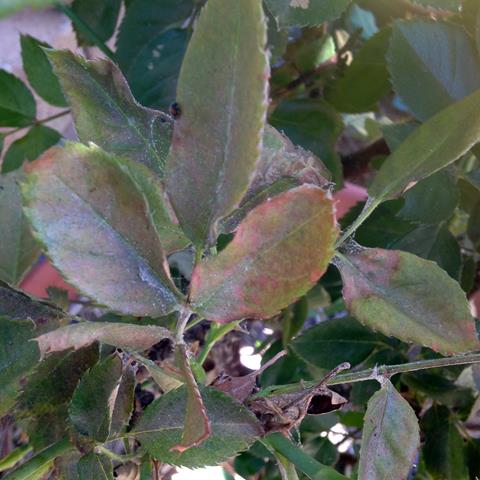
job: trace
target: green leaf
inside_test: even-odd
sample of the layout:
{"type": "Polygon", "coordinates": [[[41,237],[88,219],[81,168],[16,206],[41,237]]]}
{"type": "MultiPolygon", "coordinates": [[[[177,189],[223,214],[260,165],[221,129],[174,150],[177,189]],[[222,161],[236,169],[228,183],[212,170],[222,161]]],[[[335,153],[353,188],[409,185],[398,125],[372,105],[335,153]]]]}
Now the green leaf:
{"type": "Polygon", "coordinates": [[[79,477],[79,480],[114,480],[112,461],[104,456],[102,456],[92,452],[83,456],[79,461],[77,465],[77,469],[79,477]]]}
{"type": "Polygon", "coordinates": [[[62,136],[57,131],[42,125],[36,125],[31,128],[26,135],[14,141],[6,152],[2,165],[2,173],[4,174],[17,169],[22,166],[23,162],[27,160],[32,161],[39,157],[44,151],[58,143],[62,136]]]}
{"type": "Polygon", "coordinates": [[[170,144],[171,126],[169,117],[163,113],[142,107],[134,99],[124,77],[116,66],[107,60],[88,61],[67,51],[50,51],[48,56],[58,77],[72,109],[78,135],[82,143],[93,142],[108,152],[122,156],[143,164],[150,168],[161,176],[170,144]]]}
{"type": "Polygon", "coordinates": [[[421,425],[422,431],[425,435],[425,442],[422,452],[427,470],[435,479],[448,480],[467,480],[471,478],[469,474],[466,459],[466,453],[464,447],[464,441],[458,430],[454,416],[449,409],[443,406],[435,405],[429,409],[422,420],[421,425]]]}
{"type": "Polygon", "coordinates": [[[389,148],[392,152],[398,148],[406,139],[419,125],[416,121],[406,121],[404,122],[394,123],[380,126],[380,129],[389,148]]]}
{"type": "Polygon", "coordinates": [[[170,450],[182,453],[193,447],[198,447],[209,438],[212,432],[211,424],[207,414],[206,408],[198,385],[196,381],[188,358],[186,349],[184,345],[179,345],[176,352],[185,380],[187,391],[187,400],[184,421],[184,426],[181,441],[170,450]]]}
{"type": "Polygon", "coordinates": [[[420,180],[438,171],[456,160],[471,148],[479,139],[480,119],[477,112],[480,107],[480,90],[441,111],[415,130],[385,161],[369,189],[369,195],[378,202],[398,196],[411,182],[420,180]]]}
{"type": "Polygon", "coordinates": [[[188,47],[180,74],[177,92],[177,99],[181,112],[175,121],[173,139],[167,162],[166,179],[167,191],[185,233],[197,245],[212,244],[217,236],[216,228],[217,220],[231,212],[239,203],[247,189],[250,178],[261,153],[260,142],[266,114],[267,102],[268,59],[264,49],[266,41],[266,27],[261,4],[258,0],[210,0],[203,9],[188,47]]]}
{"type": "Polygon", "coordinates": [[[43,356],[49,353],[56,352],[73,348],[77,350],[98,341],[102,343],[119,347],[127,350],[140,351],[146,350],[156,343],[165,338],[171,338],[170,332],[166,329],[158,326],[144,326],[126,323],[102,322],[84,322],[63,327],[42,335],[36,338],[40,351],[43,356]]]}
{"type": "Polygon", "coordinates": [[[307,292],[323,274],[331,258],[337,231],[334,218],[332,201],[329,195],[319,188],[311,185],[304,185],[283,193],[268,200],[251,211],[240,225],[233,240],[216,256],[206,258],[196,266],[192,276],[190,298],[193,307],[199,314],[212,321],[227,322],[249,317],[269,318],[307,292]]]}
{"type": "Polygon", "coordinates": [[[403,250],[435,262],[453,278],[458,280],[461,272],[462,262],[460,246],[455,237],[444,223],[436,225],[423,225],[408,233],[392,245],[395,249],[403,250]]]}
{"type": "Polygon", "coordinates": [[[165,31],[175,28],[180,28],[192,14],[195,5],[193,0],[134,0],[128,8],[123,19],[120,27],[117,41],[116,58],[120,67],[132,84],[132,77],[129,71],[138,58],[146,55],[154,50],[156,40],[162,37],[165,31]]]}
{"type": "Polygon", "coordinates": [[[114,310],[127,314],[158,317],[177,309],[177,299],[174,286],[169,274],[162,246],[152,222],[148,206],[129,173],[128,160],[120,160],[107,154],[92,144],[88,147],[78,144],[69,143],[65,148],[52,148],[31,166],[27,181],[23,186],[25,209],[37,236],[46,246],[53,262],[66,277],[83,292],[114,310]]]}
{"type": "Polygon", "coordinates": [[[19,127],[28,126],[35,121],[36,109],[35,101],[30,91],[21,80],[4,70],[0,70],[0,127],[10,126],[13,127],[19,127]]]}
{"type": "Polygon", "coordinates": [[[473,43],[463,28],[452,24],[419,20],[408,22],[396,22],[393,31],[390,49],[388,55],[388,65],[394,89],[418,119],[424,121],[456,101],[460,100],[480,88],[480,62],[473,43]]]}
{"type": "Polygon", "coordinates": [[[444,354],[457,353],[478,349],[478,341],[468,302],[459,285],[434,263],[398,250],[364,249],[355,253],[339,256],[338,264],[344,284],[343,295],[348,308],[357,319],[372,329],[380,331],[386,335],[394,336],[404,341],[412,341],[429,347],[444,354]]]}
{"type": "Polygon", "coordinates": [[[343,124],[340,116],[330,105],[321,100],[303,99],[283,101],[275,110],[270,118],[271,124],[279,130],[285,133],[292,142],[303,147],[317,155],[330,171],[336,184],[341,186],[342,178],[342,169],[339,157],[333,150],[334,144],[343,129],[343,124]]]}
{"type": "Polygon", "coordinates": [[[38,417],[52,412],[56,412],[58,408],[70,400],[79,380],[84,373],[98,361],[99,351],[97,344],[87,348],[82,348],[73,352],[64,352],[52,354],[41,362],[33,373],[29,377],[28,382],[19,396],[16,407],[21,417],[34,416],[38,417]]]}
{"type": "Polygon", "coordinates": [[[353,61],[345,70],[342,76],[327,87],[325,98],[341,112],[358,113],[377,109],[377,102],[383,98],[391,89],[385,56],[388,49],[391,32],[390,27],[380,31],[367,41],[354,57],[353,61]]]}
{"type": "Polygon", "coordinates": [[[16,463],[20,461],[27,455],[32,451],[32,447],[27,444],[26,445],[22,445],[14,449],[8,454],[0,459],[0,472],[4,472],[4,471],[14,467],[16,463]]]}
{"type": "MultiPolygon", "coordinates": [[[[86,23],[93,30],[100,41],[105,42],[111,38],[114,33],[120,11],[121,4],[121,0],[74,0],[71,6],[72,11],[86,23]]],[[[75,23],[72,24],[76,32],[77,40],[79,45],[92,45],[88,38],[83,35],[81,30],[76,28],[75,23]]]]}
{"type": "Polygon", "coordinates": [[[202,466],[219,464],[237,453],[246,449],[262,433],[261,426],[253,415],[242,405],[233,399],[214,388],[202,388],[201,393],[212,428],[212,435],[204,442],[195,448],[188,449],[182,453],[170,449],[180,443],[184,425],[184,419],[187,402],[187,387],[181,387],[165,394],[148,406],[142,415],[138,423],[129,434],[139,440],[146,451],[155,458],[162,462],[171,464],[197,468],[202,466]]]}
{"type": "Polygon", "coordinates": [[[350,3],[350,0],[324,0],[320,1],[316,0],[266,0],[266,5],[279,24],[283,26],[312,26],[337,19],[350,3]]]}
{"type": "Polygon", "coordinates": [[[458,190],[456,184],[456,179],[452,173],[447,170],[443,170],[419,182],[404,194],[405,204],[397,215],[410,221],[425,224],[437,224],[450,218],[454,212],[459,200],[458,190]]]}
{"type": "Polygon", "coordinates": [[[0,279],[0,316],[5,316],[12,320],[23,320],[28,319],[34,322],[37,335],[53,329],[66,322],[69,318],[68,314],[55,306],[46,302],[33,298],[22,292],[11,287],[0,279]]]}
{"type": "Polygon", "coordinates": [[[113,437],[122,433],[127,425],[129,424],[134,406],[135,396],[135,384],[136,386],[135,373],[130,365],[128,365],[124,368],[113,410],[110,431],[110,436],[113,437]]]}
{"type": "Polygon", "coordinates": [[[113,355],[95,365],[83,376],[74,393],[69,409],[69,413],[70,421],[78,432],[82,435],[87,436],[100,442],[105,442],[108,438],[110,433],[112,418],[112,405],[114,405],[118,394],[119,385],[122,375],[122,361],[119,356],[113,355]]]}
{"type": "Polygon", "coordinates": [[[9,412],[12,407],[19,392],[19,384],[22,378],[29,373],[39,360],[39,351],[35,344],[30,341],[35,335],[35,323],[28,321],[10,320],[4,317],[0,316],[0,383],[2,387],[0,390],[0,417],[9,412]]]}
{"type": "Polygon", "coordinates": [[[134,355],[135,359],[144,365],[150,375],[164,393],[177,388],[184,383],[184,379],[180,373],[172,368],[164,367],[158,365],[152,361],[139,355],[134,355]]]}
{"type": "Polygon", "coordinates": [[[297,468],[308,476],[311,480],[340,480],[347,478],[329,466],[323,465],[306,453],[300,447],[296,445],[289,439],[279,433],[272,433],[265,439],[269,446],[293,463],[297,468]]]}
{"type": "Polygon", "coordinates": [[[58,78],[54,75],[52,67],[43,48],[51,48],[50,45],[35,38],[29,35],[21,35],[20,39],[23,67],[30,85],[44,100],[53,105],[61,107],[68,106],[61,89],[58,78]]]}
{"type": "Polygon", "coordinates": [[[21,192],[18,183],[23,177],[23,173],[19,172],[0,176],[0,224],[1,228],[0,241],[0,279],[5,281],[13,285],[18,285],[39,257],[40,249],[38,244],[31,235],[29,224],[22,210],[22,205],[21,192]]]}
{"type": "Polygon", "coordinates": [[[187,30],[171,29],[156,35],[147,43],[141,49],[123,70],[134,95],[141,104],[153,108],[166,109],[175,101],[178,76],[191,33],[187,30]]]}
{"type": "Polygon", "coordinates": [[[419,428],[415,413],[408,403],[397,391],[389,380],[384,379],[382,388],[369,400],[366,413],[360,453],[358,480],[378,480],[382,479],[401,480],[407,478],[415,460],[420,443],[419,428]]]}
{"type": "Polygon", "coordinates": [[[386,345],[381,335],[374,334],[351,317],[324,321],[312,328],[306,330],[292,341],[290,345],[294,352],[307,362],[321,369],[331,370],[347,360],[353,367],[362,362],[372,353],[375,348],[386,345]]]}

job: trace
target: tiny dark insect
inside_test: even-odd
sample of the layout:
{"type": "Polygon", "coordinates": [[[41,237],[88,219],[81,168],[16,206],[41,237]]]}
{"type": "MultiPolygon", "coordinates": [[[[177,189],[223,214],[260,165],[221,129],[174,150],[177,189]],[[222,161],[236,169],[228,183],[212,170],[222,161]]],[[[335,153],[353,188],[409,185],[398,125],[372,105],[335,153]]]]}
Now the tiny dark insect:
{"type": "Polygon", "coordinates": [[[178,118],[181,114],[181,110],[180,105],[176,102],[175,102],[171,104],[169,108],[169,112],[172,116],[174,118],[178,118]]]}

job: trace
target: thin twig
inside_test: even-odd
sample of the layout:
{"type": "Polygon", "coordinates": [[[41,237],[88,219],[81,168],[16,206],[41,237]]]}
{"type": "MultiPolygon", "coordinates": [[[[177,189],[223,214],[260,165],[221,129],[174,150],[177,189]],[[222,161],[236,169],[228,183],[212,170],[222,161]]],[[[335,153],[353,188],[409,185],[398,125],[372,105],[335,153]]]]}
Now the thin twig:
{"type": "Polygon", "coordinates": [[[17,132],[21,130],[46,123],[47,123],[63,116],[70,114],[70,110],[65,110],[63,111],[43,119],[37,120],[32,123],[28,125],[19,127],[15,129],[9,131],[3,134],[4,137],[8,136],[17,132]]]}

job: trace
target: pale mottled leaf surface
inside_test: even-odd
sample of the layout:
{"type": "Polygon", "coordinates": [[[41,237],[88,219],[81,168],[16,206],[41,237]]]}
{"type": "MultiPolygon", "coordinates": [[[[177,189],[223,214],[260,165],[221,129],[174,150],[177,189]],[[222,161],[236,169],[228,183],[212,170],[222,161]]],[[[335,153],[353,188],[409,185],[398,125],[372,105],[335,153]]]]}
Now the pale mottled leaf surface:
{"type": "Polygon", "coordinates": [[[42,355],[72,348],[77,349],[87,346],[97,341],[102,343],[136,351],[142,351],[147,349],[164,338],[170,338],[170,332],[165,328],[157,326],[146,326],[124,323],[104,322],[83,322],[76,324],[66,326],[40,336],[36,338],[42,355]]]}
{"type": "Polygon", "coordinates": [[[337,263],[344,283],[343,295],[348,308],[355,317],[364,324],[387,335],[396,337],[404,341],[415,342],[429,347],[444,354],[457,353],[474,350],[479,347],[474,321],[471,315],[468,302],[458,283],[434,263],[411,254],[396,250],[364,249],[358,252],[346,255],[340,255],[337,263]]]}
{"type": "Polygon", "coordinates": [[[404,142],[386,159],[369,188],[369,195],[375,199],[384,200],[398,197],[411,182],[420,180],[434,173],[453,162],[470,149],[480,138],[480,117],[478,113],[480,106],[480,90],[442,110],[410,134],[404,142]]]}
{"type": "Polygon", "coordinates": [[[267,106],[267,87],[269,71],[267,56],[265,51],[266,29],[261,3],[257,0],[209,0],[199,18],[185,56],[178,81],[177,98],[181,111],[175,122],[171,149],[167,160],[166,179],[167,190],[182,227],[191,240],[200,246],[215,239],[216,221],[231,212],[239,203],[246,191],[252,174],[260,154],[260,147],[267,106]]]}
{"type": "Polygon", "coordinates": [[[18,184],[24,176],[21,172],[13,172],[6,175],[0,175],[0,279],[5,281],[13,285],[17,285],[38,258],[40,254],[40,248],[38,243],[34,239],[30,231],[30,227],[28,221],[25,217],[22,208],[21,190],[18,184]]]}
{"type": "Polygon", "coordinates": [[[418,422],[415,413],[409,404],[397,391],[389,380],[385,380],[381,390],[375,393],[368,403],[362,438],[358,480],[403,480],[408,477],[409,472],[415,460],[420,443],[418,422]]]}
{"type": "Polygon", "coordinates": [[[452,103],[463,98],[480,88],[480,62],[473,41],[462,27],[450,23],[419,20],[405,22],[396,22],[394,27],[388,55],[388,66],[395,91],[418,119],[424,121],[452,103]]]}
{"type": "Polygon", "coordinates": [[[197,447],[210,437],[212,432],[211,425],[200,391],[189,362],[186,349],[184,345],[178,345],[176,354],[184,377],[187,390],[187,400],[184,421],[184,427],[180,444],[173,446],[172,450],[177,451],[181,453],[193,447],[197,447]]]}
{"type": "Polygon", "coordinates": [[[193,308],[204,317],[213,321],[226,322],[248,317],[267,318],[273,315],[306,293],[324,273],[333,253],[333,244],[337,234],[332,201],[328,193],[312,185],[304,185],[278,195],[266,201],[250,212],[240,225],[232,242],[216,256],[207,258],[197,265],[192,276],[190,298],[193,308]]]}
{"type": "Polygon", "coordinates": [[[119,388],[120,381],[122,376],[122,361],[117,355],[113,355],[100,362],[95,365],[83,376],[74,393],[69,409],[69,417],[72,424],[79,433],[101,442],[105,442],[110,434],[113,411],[119,388]]]}
{"type": "Polygon", "coordinates": [[[147,166],[162,176],[171,136],[171,121],[168,115],[140,106],[135,100],[124,77],[118,68],[108,60],[89,61],[68,51],[50,51],[48,55],[72,109],[78,136],[83,143],[93,142],[108,152],[131,159],[147,166]]]}
{"type": "Polygon", "coordinates": [[[148,453],[162,462],[189,467],[200,467],[206,465],[216,465],[244,450],[260,436],[262,432],[261,426],[253,415],[242,405],[214,388],[202,388],[201,392],[212,427],[212,435],[200,445],[182,452],[170,450],[181,442],[185,412],[187,403],[187,387],[181,387],[165,394],[148,406],[137,424],[130,434],[138,439],[148,453]]]}
{"type": "Polygon", "coordinates": [[[173,311],[177,304],[174,285],[170,278],[161,242],[153,225],[147,204],[132,178],[122,166],[123,162],[107,154],[94,145],[87,147],[80,144],[69,144],[64,148],[53,148],[31,165],[27,181],[23,186],[25,210],[34,228],[35,234],[46,246],[55,266],[79,289],[99,302],[125,314],[158,317],[173,311]]]}
{"type": "Polygon", "coordinates": [[[339,17],[349,4],[351,0],[266,0],[266,4],[269,9],[280,25],[285,26],[295,26],[318,25],[324,22],[334,20],[339,17]]]}

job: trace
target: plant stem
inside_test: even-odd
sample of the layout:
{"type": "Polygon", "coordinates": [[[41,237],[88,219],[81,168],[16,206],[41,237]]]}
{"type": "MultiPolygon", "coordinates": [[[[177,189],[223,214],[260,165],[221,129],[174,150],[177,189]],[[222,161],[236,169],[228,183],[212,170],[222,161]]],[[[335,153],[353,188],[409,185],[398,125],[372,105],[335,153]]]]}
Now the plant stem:
{"type": "Polygon", "coordinates": [[[132,460],[140,455],[142,455],[142,452],[137,452],[130,454],[123,455],[117,454],[111,451],[107,448],[102,445],[97,445],[95,448],[96,453],[102,454],[108,457],[114,461],[116,461],[120,463],[125,463],[132,460]]]}
{"type": "MultiPolygon", "coordinates": [[[[352,383],[370,380],[373,380],[380,376],[390,377],[396,374],[416,371],[434,368],[480,363],[480,353],[474,354],[460,355],[429,360],[423,360],[396,365],[386,365],[351,373],[340,374],[328,380],[326,384],[330,386],[347,383],[352,383]]],[[[292,384],[281,386],[269,386],[253,396],[266,396],[273,392],[276,394],[286,393],[316,385],[319,382],[313,381],[304,382],[303,387],[298,384],[292,384]]]]}
{"type": "Polygon", "coordinates": [[[175,339],[178,344],[180,344],[184,343],[183,337],[185,329],[190,318],[192,313],[189,309],[185,308],[184,309],[180,311],[180,315],[177,324],[175,336],[175,339]]]}
{"type": "Polygon", "coordinates": [[[94,44],[108,57],[115,62],[115,56],[113,51],[102,41],[94,30],[80,17],[68,6],[57,1],[53,4],[59,9],[69,18],[88,39],[90,41],[94,44]]]}
{"type": "Polygon", "coordinates": [[[197,358],[197,363],[202,366],[208,355],[215,344],[229,332],[236,328],[240,323],[239,321],[229,323],[220,325],[212,323],[208,334],[205,340],[205,344],[202,351],[197,358]]]}
{"type": "Polygon", "coordinates": [[[69,452],[75,450],[75,448],[68,438],[64,438],[40,452],[12,472],[5,476],[3,480],[24,480],[36,478],[35,474],[42,471],[46,466],[56,458],[69,452]]]}
{"type": "Polygon", "coordinates": [[[3,134],[4,136],[5,137],[12,134],[24,129],[29,128],[33,126],[44,124],[71,113],[70,112],[70,110],[65,110],[63,111],[43,119],[37,120],[31,124],[13,129],[3,134]]]}
{"type": "Polygon", "coordinates": [[[337,242],[336,241],[335,249],[337,249],[350,237],[354,234],[354,233],[361,225],[371,214],[382,201],[381,199],[375,199],[369,198],[366,203],[363,210],[360,214],[341,236],[337,242]]]}

